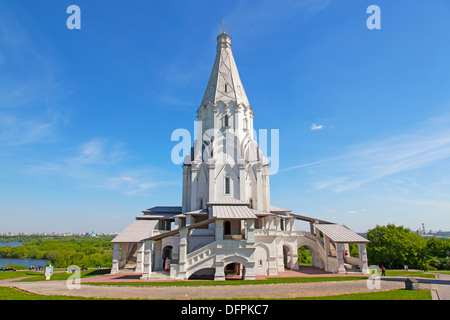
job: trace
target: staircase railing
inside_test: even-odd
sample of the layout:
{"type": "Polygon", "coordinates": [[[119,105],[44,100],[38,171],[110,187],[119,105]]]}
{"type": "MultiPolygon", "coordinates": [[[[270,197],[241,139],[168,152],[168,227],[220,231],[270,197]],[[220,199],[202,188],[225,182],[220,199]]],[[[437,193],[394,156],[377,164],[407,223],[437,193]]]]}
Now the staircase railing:
{"type": "Polygon", "coordinates": [[[193,267],[197,265],[205,260],[215,253],[216,243],[218,242],[214,241],[186,255],[186,271],[188,271],[193,267]]]}

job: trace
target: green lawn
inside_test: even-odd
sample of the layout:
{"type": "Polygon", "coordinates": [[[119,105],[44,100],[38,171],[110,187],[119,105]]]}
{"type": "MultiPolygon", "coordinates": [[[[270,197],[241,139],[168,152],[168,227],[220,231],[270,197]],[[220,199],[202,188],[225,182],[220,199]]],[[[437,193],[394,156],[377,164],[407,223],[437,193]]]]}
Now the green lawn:
{"type": "MultiPolygon", "coordinates": [[[[110,269],[91,269],[93,270],[80,271],[80,274],[81,278],[91,277],[93,276],[97,276],[110,273],[110,269]]],[[[55,273],[51,276],[50,280],[66,280],[71,276],[75,273],[60,272],[56,273],[55,273]]],[[[18,281],[28,282],[33,281],[45,281],[45,277],[43,273],[38,274],[40,275],[35,275],[32,277],[24,279],[18,281]]]]}
{"type": "MultiPolygon", "coordinates": [[[[45,281],[45,277],[43,272],[29,271],[9,271],[5,272],[0,272],[0,280],[27,277],[26,279],[18,280],[16,281],[23,281],[27,282],[32,281],[45,281]]],[[[80,272],[81,278],[96,276],[110,273],[110,269],[92,269],[80,272]]],[[[51,280],[67,280],[74,273],[67,273],[63,271],[61,272],[56,272],[51,276],[51,280]]]]}
{"type": "MultiPolygon", "coordinates": [[[[307,298],[287,299],[290,300],[431,300],[431,294],[429,290],[410,291],[410,290],[399,289],[390,291],[354,294],[339,295],[335,296],[321,297],[307,298]]],[[[0,300],[116,300],[114,299],[100,299],[66,296],[50,296],[38,295],[7,287],[0,287],[0,300]]]]}
{"type": "Polygon", "coordinates": [[[44,274],[42,272],[30,271],[3,271],[1,272],[0,273],[0,280],[17,278],[24,277],[28,277],[40,275],[44,274]]]}
{"type": "Polygon", "coordinates": [[[305,298],[299,298],[295,300],[432,300],[430,290],[420,290],[416,291],[412,290],[399,289],[397,290],[386,291],[380,292],[372,292],[368,293],[350,294],[340,295],[323,297],[305,298]]]}
{"type": "Polygon", "coordinates": [[[78,297],[68,296],[53,296],[39,295],[25,292],[14,288],[6,287],[0,287],[0,300],[109,300],[107,299],[98,299],[78,297]]]}
{"type": "Polygon", "coordinates": [[[386,277],[400,276],[401,277],[414,277],[433,278],[434,280],[435,276],[429,272],[419,271],[412,271],[394,270],[386,270],[386,277]]]}
{"type": "Polygon", "coordinates": [[[368,277],[359,276],[351,277],[353,276],[340,277],[304,277],[274,278],[270,278],[263,280],[231,280],[225,281],[203,280],[176,281],[164,282],[111,282],[105,283],[99,282],[85,283],[91,285],[120,286],[192,286],[212,286],[235,285],[246,285],[265,284],[288,283],[299,283],[314,282],[337,281],[366,280],[368,277]]]}

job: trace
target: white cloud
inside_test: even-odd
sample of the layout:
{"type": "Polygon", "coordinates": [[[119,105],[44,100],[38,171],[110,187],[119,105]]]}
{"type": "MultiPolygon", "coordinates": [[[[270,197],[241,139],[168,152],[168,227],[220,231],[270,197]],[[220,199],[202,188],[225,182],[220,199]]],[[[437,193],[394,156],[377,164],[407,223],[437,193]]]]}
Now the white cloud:
{"type": "Polygon", "coordinates": [[[313,123],[310,128],[312,130],[319,130],[323,129],[323,125],[318,125],[314,123],[313,123]]]}
{"type": "Polygon", "coordinates": [[[159,184],[155,182],[151,182],[145,178],[145,174],[135,172],[134,175],[140,175],[140,177],[135,176],[135,177],[128,176],[118,177],[114,177],[107,179],[106,183],[106,187],[109,189],[118,190],[122,190],[124,194],[128,195],[132,195],[139,194],[145,191],[158,185],[159,184]]]}
{"type": "Polygon", "coordinates": [[[79,154],[72,158],[67,159],[66,162],[71,163],[72,165],[101,164],[99,165],[111,164],[116,163],[122,161],[126,153],[123,148],[123,143],[119,142],[111,142],[106,139],[97,138],[83,144],[79,149],[79,154]]]}
{"type": "Polygon", "coordinates": [[[48,181],[58,181],[62,179],[65,185],[69,185],[77,187],[110,190],[114,190],[128,196],[139,195],[143,195],[147,191],[157,186],[175,184],[171,181],[159,181],[155,180],[155,174],[157,170],[149,168],[127,170],[129,157],[123,143],[119,141],[113,141],[103,138],[95,138],[71,150],[74,154],[68,157],[57,159],[53,161],[42,161],[37,165],[28,166],[27,173],[41,176],[50,180],[48,181]]]}

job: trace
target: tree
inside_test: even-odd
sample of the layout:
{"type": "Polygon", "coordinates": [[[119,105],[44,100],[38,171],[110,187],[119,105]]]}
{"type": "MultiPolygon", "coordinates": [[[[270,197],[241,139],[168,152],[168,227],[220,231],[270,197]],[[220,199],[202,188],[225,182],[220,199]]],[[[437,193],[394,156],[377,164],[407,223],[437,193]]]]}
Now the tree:
{"type": "Polygon", "coordinates": [[[312,255],[310,250],[303,246],[302,246],[298,248],[298,263],[301,265],[311,265],[312,263],[312,255]]]}
{"type": "Polygon", "coordinates": [[[386,226],[377,226],[367,232],[367,239],[371,241],[367,244],[368,258],[370,264],[383,265],[387,268],[402,268],[405,264],[412,268],[425,268],[428,264],[429,256],[426,251],[426,240],[420,236],[411,232],[411,230],[402,226],[396,227],[393,223],[386,226]]]}
{"type": "Polygon", "coordinates": [[[426,248],[427,252],[430,256],[433,256],[439,258],[445,258],[449,255],[450,247],[450,243],[447,241],[437,238],[432,237],[428,240],[426,244],[426,248]]]}

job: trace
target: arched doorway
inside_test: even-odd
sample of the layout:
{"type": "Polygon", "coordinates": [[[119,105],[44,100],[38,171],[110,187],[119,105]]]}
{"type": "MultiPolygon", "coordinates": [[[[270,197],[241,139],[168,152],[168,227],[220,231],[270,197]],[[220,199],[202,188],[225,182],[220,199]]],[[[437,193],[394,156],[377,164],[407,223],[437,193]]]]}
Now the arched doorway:
{"type": "Polygon", "coordinates": [[[231,222],[229,221],[225,221],[224,226],[224,235],[231,235],[231,222]]]}
{"type": "Polygon", "coordinates": [[[172,260],[173,248],[173,247],[169,245],[165,247],[164,248],[162,252],[162,267],[163,269],[167,269],[167,266],[165,264],[167,258],[170,260],[168,261],[172,260]]]}
{"type": "Polygon", "coordinates": [[[225,276],[225,280],[244,280],[245,278],[245,266],[242,264],[235,262],[233,262],[226,265],[225,264],[224,270],[225,276]]]}
{"type": "Polygon", "coordinates": [[[312,249],[305,245],[298,247],[298,261],[299,265],[308,266],[312,266],[312,249]]]}
{"type": "Polygon", "coordinates": [[[326,261],[319,255],[315,246],[303,243],[297,247],[298,253],[298,270],[303,273],[312,274],[323,274],[326,266],[326,261]]]}

